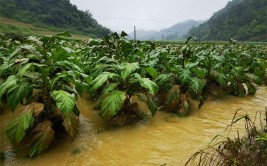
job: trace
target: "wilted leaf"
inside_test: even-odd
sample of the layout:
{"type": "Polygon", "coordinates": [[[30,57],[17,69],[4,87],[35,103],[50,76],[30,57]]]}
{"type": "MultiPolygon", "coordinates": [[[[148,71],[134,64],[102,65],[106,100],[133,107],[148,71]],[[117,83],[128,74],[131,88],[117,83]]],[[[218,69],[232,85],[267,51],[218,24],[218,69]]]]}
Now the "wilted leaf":
{"type": "Polygon", "coordinates": [[[174,85],[169,91],[167,94],[166,103],[169,108],[170,108],[170,106],[174,103],[175,103],[179,102],[180,98],[180,87],[178,85],[174,85]]]}
{"type": "Polygon", "coordinates": [[[41,123],[40,123],[33,129],[32,134],[33,132],[32,143],[32,147],[29,153],[30,158],[31,157],[35,157],[33,156],[38,155],[43,152],[49,147],[52,142],[53,141],[55,132],[54,131],[52,128],[52,122],[50,121],[45,121],[41,123]]]}
{"type": "Polygon", "coordinates": [[[42,103],[33,102],[33,103],[27,105],[22,108],[22,111],[27,112],[25,111],[32,110],[33,110],[33,114],[35,118],[36,117],[40,115],[40,114],[44,109],[44,104],[42,103]]]}
{"type": "Polygon", "coordinates": [[[67,114],[64,114],[63,119],[64,119],[63,124],[67,132],[74,138],[76,136],[79,125],[79,118],[75,113],[71,112],[67,114]]]}
{"type": "Polygon", "coordinates": [[[146,103],[147,101],[147,96],[145,94],[141,93],[136,93],[135,95],[137,96],[139,100],[146,103]]]}

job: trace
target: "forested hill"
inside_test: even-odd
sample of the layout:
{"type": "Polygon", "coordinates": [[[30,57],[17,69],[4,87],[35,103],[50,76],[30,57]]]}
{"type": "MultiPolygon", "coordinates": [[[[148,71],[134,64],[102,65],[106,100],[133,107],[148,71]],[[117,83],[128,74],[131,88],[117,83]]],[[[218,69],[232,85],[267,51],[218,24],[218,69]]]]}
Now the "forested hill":
{"type": "Polygon", "coordinates": [[[188,32],[188,36],[192,35],[196,37],[201,40],[228,40],[229,38],[233,38],[238,40],[251,41],[267,41],[267,0],[233,0],[227,3],[225,8],[215,13],[209,20],[197,27],[193,28],[188,32]]]}
{"type": "Polygon", "coordinates": [[[110,30],[102,26],[94,19],[89,11],[82,11],[78,10],[76,6],[71,4],[69,0],[0,0],[0,16],[10,18],[19,21],[41,26],[51,26],[59,28],[64,28],[64,29],[77,31],[90,35],[97,37],[101,37],[106,35],[110,33],[110,30]]]}

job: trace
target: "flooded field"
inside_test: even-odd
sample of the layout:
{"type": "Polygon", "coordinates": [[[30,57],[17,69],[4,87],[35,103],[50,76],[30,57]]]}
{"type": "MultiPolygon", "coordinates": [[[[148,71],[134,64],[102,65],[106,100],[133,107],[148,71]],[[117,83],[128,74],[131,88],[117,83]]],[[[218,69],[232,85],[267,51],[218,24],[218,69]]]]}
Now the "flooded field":
{"type": "MultiPolygon", "coordinates": [[[[1,140],[0,151],[5,153],[6,161],[0,161],[0,165],[7,166],[13,166],[17,165],[24,166],[64,166],[121,165],[174,165],[176,166],[183,165],[191,155],[199,149],[204,147],[218,134],[228,135],[228,132],[223,132],[226,127],[231,121],[233,116],[237,109],[241,109],[239,114],[249,113],[252,117],[257,111],[264,113],[264,107],[267,106],[267,87],[260,87],[255,96],[250,96],[243,98],[239,98],[231,96],[206,102],[200,110],[195,111],[189,116],[185,118],[180,118],[172,114],[164,112],[158,112],[154,118],[137,124],[117,129],[105,130],[104,124],[98,114],[92,107],[92,102],[79,99],[78,105],[81,112],[79,133],[74,141],[67,139],[59,143],[38,157],[32,159],[16,156],[12,151],[12,146],[7,140],[4,129],[7,124],[15,115],[8,112],[0,116],[0,121],[1,129],[0,134],[1,140]]],[[[236,129],[243,129],[243,123],[239,122],[232,130],[232,137],[236,133],[236,129]]]]}

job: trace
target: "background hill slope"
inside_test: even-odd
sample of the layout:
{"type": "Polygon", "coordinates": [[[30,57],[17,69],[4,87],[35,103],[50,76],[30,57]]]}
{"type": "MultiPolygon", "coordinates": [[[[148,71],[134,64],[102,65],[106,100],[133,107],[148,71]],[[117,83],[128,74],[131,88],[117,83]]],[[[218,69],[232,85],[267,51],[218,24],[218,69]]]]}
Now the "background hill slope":
{"type": "Polygon", "coordinates": [[[253,41],[267,41],[267,0],[233,0],[227,3],[225,8],[215,13],[209,20],[197,27],[193,28],[188,32],[188,36],[195,36],[201,40],[227,40],[230,38],[234,38],[238,40],[253,41]]]}
{"type": "Polygon", "coordinates": [[[69,0],[0,0],[0,16],[17,20],[18,21],[29,23],[43,27],[50,26],[64,29],[69,30],[77,31],[91,36],[100,37],[107,35],[111,32],[109,29],[102,26],[98,24],[89,11],[82,11],[78,10],[76,6],[71,4],[69,0]]]}

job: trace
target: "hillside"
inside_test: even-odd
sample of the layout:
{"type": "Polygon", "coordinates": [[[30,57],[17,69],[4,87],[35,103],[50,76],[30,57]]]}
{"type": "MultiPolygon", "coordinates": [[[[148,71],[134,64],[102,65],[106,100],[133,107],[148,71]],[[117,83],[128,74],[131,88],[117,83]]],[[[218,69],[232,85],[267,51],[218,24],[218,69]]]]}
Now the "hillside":
{"type": "MultiPolygon", "coordinates": [[[[137,30],[137,39],[140,40],[180,40],[184,39],[184,35],[188,34],[187,33],[192,27],[200,25],[203,21],[187,20],[188,21],[181,22],[174,25],[168,28],[160,30],[161,31],[151,31],[141,30],[137,30]]],[[[129,35],[132,37],[134,36],[132,31],[132,33],[129,35]]]]}
{"type": "Polygon", "coordinates": [[[0,0],[1,5],[0,6],[0,16],[16,20],[21,22],[30,23],[36,26],[45,28],[47,27],[58,28],[76,32],[83,34],[89,35],[93,37],[101,37],[106,35],[110,33],[110,30],[104,27],[97,23],[97,22],[89,11],[82,11],[78,10],[76,6],[71,4],[69,0],[41,0],[43,1],[37,0],[0,0]]]}
{"type": "Polygon", "coordinates": [[[202,24],[198,27],[193,28],[188,32],[188,36],[192,35],[196,37],[201,40],[228,40],[229,38],[233,38],[238,40],[247,41],[267,41],[267,0],[233,0],[227,4],[226,7],[215,13],[213,15],[209,20],[202,24]]]}

